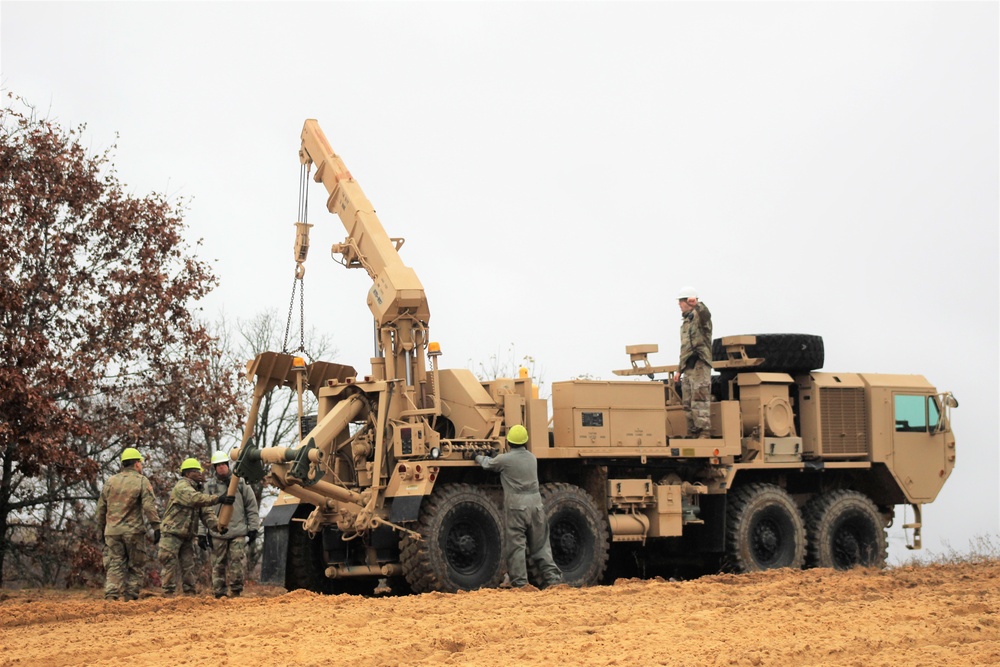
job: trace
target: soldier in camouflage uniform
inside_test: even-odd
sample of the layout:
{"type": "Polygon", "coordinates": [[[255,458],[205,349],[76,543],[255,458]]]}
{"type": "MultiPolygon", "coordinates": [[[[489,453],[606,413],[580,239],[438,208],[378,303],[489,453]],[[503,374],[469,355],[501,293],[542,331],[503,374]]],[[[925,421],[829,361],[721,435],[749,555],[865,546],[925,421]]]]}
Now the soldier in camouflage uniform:
{"type": "Polygon", "coordinates": [[[144,525],[144,519],[154,531],[154,542],[159,539],[159,519],[152,487],[148,479],[142,475],[142,456],[135,448],[126,448],[120,456],[122,471],[109,478],[102,489],[97,505],[97,522],[104,536],[103,559],[106,573],[105,598],[109,600],[137,600],[145,575],[147,530],[144,525]]]}
{"type": "MultiPolygon", "coordinates": [[[[212,579],[213,593],[217,599],[227,595],[238,597],[244,586],[248,546],[252,547],[259,532],[259,518],[257,501],[253,490],[240,478],[227,533],[223,536],[215,530],[210,532],[211,540],[205,540],[205,547],[210,541],[212,552],[212,579]]],[[[224,452],[216,452],[212,457],[211,461],[215,474],[207,483],[208,494],[227,494],[231,476],[229,463],[230,459],[224,452]]],[[[200,535],[198,544],[202,544],[200,535]]]]}
{"type": "Polygon", "coordinates": [[[196,595],[197,576],[195,571],[194,542],[197,536],[199,520],[211,529],[217,528],[216,515],[208,508],[219,503],[231,504],[234,499],[224,493],[217,496],[201,493],[204,478],[201,465],[196,459],[188,458],[182,464],[180,470],[181,477],[171,490],[168,504],[163,516],[159,555],[163,593],[169,597],[176,592],[177,580],[181,579],[184,595],[196,595]]]}
{"type": "Polygon", "coordinates": [[[542,503],[537,474],[537,458],[524,447],[528,441],[528,434],[524,426],[514,425],[507,435],[510,451],[492,458],[484,455],[475,456],[475,462],[485,469],[499,472],[504,493],[505,541],[505,554],[510,585],[518,587],[528,584],[526,560],[530,559],[539,570],[546,586],[554,585],[562,582],[562,573],[554,562],[549,537],[549,530],[542,503]]]}
{"type": "Polygon", "coordinates": [[[696,290],[692,287],[683,287],[678,294],[679,305],[682,315],[682,323],[680,331],[681,348],[678,373],[675,380],[682,383],[682,399],[686,417],[689,437],[698,438],[711,438],[710,406],[711,396],[711,362],[712,328],[711,313],[704,303],[700,302],[696,290]]]}

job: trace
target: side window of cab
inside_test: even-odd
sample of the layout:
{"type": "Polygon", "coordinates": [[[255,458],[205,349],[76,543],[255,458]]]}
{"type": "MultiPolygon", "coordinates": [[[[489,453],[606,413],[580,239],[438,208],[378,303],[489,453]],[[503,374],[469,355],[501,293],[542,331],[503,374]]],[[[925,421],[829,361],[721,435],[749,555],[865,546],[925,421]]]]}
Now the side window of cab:
{"type": "Polygon", "coordinates": [[[934,397],[925,395],[918,395],[896,394],[894,398],[894,416],[896,432],[927,432],[936,429],[940,420],[940,410],[934,397]]]}

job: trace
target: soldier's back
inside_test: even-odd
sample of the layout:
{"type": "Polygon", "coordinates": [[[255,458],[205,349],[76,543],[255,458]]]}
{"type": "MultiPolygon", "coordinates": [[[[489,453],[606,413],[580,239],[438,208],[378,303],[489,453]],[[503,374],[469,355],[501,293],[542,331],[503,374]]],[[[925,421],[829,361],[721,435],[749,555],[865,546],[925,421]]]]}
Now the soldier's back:
{"type": "Polygon", "coordinates": [[[102,492],[105,496],[107,507],[107,517],[105,535],[121,535],[144,531],[142,511],[142,495],[145,485],[149,484],[148,480],[139,472],[132,470],[124,470],[114,475],[108,479],[102,492]]]}

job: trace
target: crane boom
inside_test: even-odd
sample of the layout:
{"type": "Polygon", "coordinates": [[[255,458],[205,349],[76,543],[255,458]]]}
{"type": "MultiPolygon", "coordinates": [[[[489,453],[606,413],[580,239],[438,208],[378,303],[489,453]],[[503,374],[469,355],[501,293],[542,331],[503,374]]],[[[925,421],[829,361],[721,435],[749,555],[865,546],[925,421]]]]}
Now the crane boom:
{"type": "MultiPolygon", "coordinates": [[[[423,287],[414,270],[404,264],[398,252],[403,240],[390,238],[378,218],[372,205],[341,159],[333,150],[316,120],[310,119],[305,121],[301,136],[300,160],[303,165],[315,164],[314,180],[323,184],[328,192],[327,209],[339,217],[347,232],[345,243],[333,245],[332,252],[343,255],[343,264],[350,268],[364,268],[374,282],[366,298],[379,330],[379,349],[384,358],[386,378],[405,378],[408,388],[424,378],[424,348],[428,340],[429,307],[423,287]]],[[[373,360],[373,375],[381,375],[375,364],[373,360]]]]}

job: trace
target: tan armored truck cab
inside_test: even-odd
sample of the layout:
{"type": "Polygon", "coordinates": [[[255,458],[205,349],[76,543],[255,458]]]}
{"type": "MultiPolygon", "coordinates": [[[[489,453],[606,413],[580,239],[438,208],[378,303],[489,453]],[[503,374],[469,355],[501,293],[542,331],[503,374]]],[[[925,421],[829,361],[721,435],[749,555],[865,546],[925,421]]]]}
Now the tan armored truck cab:
{"type": "MultiPolygon", "coordinates": [[[[719,338],[713,346],[712,438],[689,439],[673,376],[678,368],[650,364],[656,345],[628,346],[631,367],[613,372],[624,380],[554,382],[550,401],[539,398],[528,376],[480,381],[467,369],[439,369],[441,350],[429,335],[430,308],[419,281],[398,255],[403,240],[389,237],[350,172],[330,147],[315,121],[305,122],[299,159],[329,191],[328,209],[340,217],[349,236],[331,249],[345,266],[365,269],[374,282],[367,299],[377,331],[370,373],[359,378],[352,367],[267,352],[248,364],[248,375],[257,383],[242,446],[232,452],[235,474],[251,481],[267,480],[282,491],[266,519],[262,579],[289,587],[328,591],[372,592],[377,584],[417,591],[458,591],[499,585],[504,573],[501,491],[497,480],[471,461],[478,452],[504,451],[506,430],[519,423],[529,430],[529,449],[536,455],[554,557],[569,584],[586,586],[616,577],[726,570],[743,572],[774,568],[883,566],[887,558],[886,530],[898,505],[913,507],[910,548],[920,548],[921,505],[933,501],[956,462],[949,412],[958,403],[920,376],[823,372],[823,340],[816,335],[768,334],[719,338]],[[285,447],[257,448],[251,437],[260,399],[280,387],[316,394],[319,408],[314,421],[302,415],[301,441],[285,447]]],[[[298,222],[295,256],[301,278],[311,224],[298,222]]]]}

